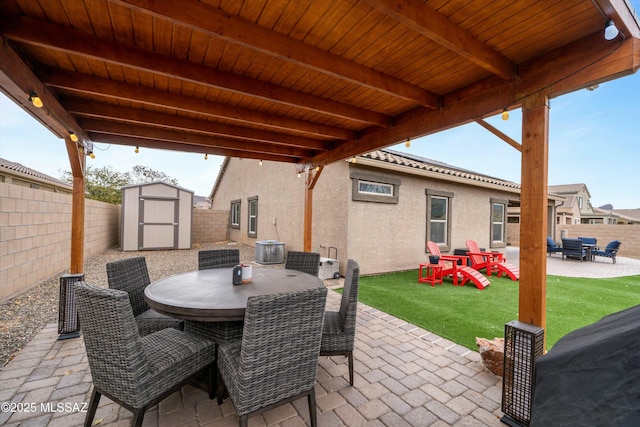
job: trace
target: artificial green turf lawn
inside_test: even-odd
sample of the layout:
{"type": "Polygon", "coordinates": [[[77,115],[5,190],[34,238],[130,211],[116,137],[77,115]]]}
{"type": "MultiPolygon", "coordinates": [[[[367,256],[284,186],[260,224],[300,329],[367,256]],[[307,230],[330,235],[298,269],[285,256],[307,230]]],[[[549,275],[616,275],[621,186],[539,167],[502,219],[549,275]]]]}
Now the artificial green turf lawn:
{"type": "MultiPolygon", "coordinates": [[[[463,287],[454,287],[450,279],[443,279],[443,285],[418,284],[418,270],[382,275],[360,277],[359,301],[439,335],[473,350],[477,350],[476,337],[490,338],[503,337],[505,323],[517,319],[518,301],[518,283],[506,278],[489,277],[491,284],[483,291],[468,283],[463,287]]],[[[560,338],[569,332],[594,322],[606,315],[640,304],[640,276],[634,276],[604,279],[593,279],[552,276],[547,276],[547,321],[546,340],[548,350],[560,338]]]]}

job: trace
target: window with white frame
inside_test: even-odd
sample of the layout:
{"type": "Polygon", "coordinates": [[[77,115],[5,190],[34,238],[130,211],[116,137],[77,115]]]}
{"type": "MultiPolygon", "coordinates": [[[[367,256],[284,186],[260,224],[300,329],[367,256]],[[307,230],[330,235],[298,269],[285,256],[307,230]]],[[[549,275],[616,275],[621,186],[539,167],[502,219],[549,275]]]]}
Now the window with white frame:
{"type": "Polygon", "coordinates": [[[501,247],[506,245],[506,214],[508,201],[502,200],[491,199],[491,247],[501,247]]]}
{"type": "Polygon", "coordinates": [[[230,216],[231,229],[232,228],[240,228],[241,208],[241,201],[239,200],[233,200],[235,201],[231,201],[230,216]]]}
{"type": "Polygon", "coordinates": [[[248,231],[248,236],[253,237],[257,237],[258,210],[258,198],[259,197],[256,196],[248,198],[248,226],[247,233],[248,231]]]}
{"type": "Polygon", "coordinates": [[[450,250],[451,210],[451,201],[453,197],[453,193],[430,190],[426,190],[427,200],[427,239],[432,241],[439,245],[441,249],[446,251],[450,250]]]}

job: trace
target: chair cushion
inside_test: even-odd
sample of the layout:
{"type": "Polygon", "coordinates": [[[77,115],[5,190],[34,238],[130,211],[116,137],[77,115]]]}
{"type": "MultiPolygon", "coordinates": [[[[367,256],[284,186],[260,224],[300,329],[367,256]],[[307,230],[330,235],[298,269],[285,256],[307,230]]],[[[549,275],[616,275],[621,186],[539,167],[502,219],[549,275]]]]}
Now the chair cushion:
{"type": "Polygon", "coordinates": [[[168,390],[205,368],[215,361],[215,345],[212,341],[170,328],[167,328],[141,338],[145,355],[148,361],[148,366],[141,381],[141,389],[140,398],[134,407],[142,407],[152,400],[159,390],[168,390]]]}

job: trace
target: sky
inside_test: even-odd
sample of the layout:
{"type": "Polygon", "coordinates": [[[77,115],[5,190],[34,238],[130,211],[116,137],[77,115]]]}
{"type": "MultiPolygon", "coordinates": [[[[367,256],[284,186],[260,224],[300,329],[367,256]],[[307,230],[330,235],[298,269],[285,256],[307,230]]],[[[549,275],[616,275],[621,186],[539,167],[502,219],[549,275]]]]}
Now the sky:
{"type": "MultiPolygon", "coordinates": [[[[640,209],[640,71],[632,75],[601,84],[595,91],[581,90],[550,100],[549,156],[549,185],[585,183],[590,193],[593,207],[611,204],[616,209],[640,209]]],[[[412,146],[407,149],[403,143],[389,148],[447,163],[451,165],[517,183],[521,182],[521,157],[517,150],[475,123],[473,123],[410,141],[412,146]]],[[[209,196],[222,163],[223,157],[209,155],[207,160],[200,154],[140,148],[140,153],[134,154],[134,147],[94,143],[95,159],[87,158],[87,165],[98,168],[109,166],[119,172],[130,172],[135,165],[142,164],[178,180],[179,185],[201,196],[209,196]]],[[[70,168],[64,140],[58,138],[0,92],[0,157],[57,178],[70,168]]],[[[488,122],[517,141],[521,141],[521,110],[512,110],[508,121],[501,120],[500,116],[488,118],[488,122]]],[[[634,8],[640,11],[640,0],[632,0],[634,8]]]]}

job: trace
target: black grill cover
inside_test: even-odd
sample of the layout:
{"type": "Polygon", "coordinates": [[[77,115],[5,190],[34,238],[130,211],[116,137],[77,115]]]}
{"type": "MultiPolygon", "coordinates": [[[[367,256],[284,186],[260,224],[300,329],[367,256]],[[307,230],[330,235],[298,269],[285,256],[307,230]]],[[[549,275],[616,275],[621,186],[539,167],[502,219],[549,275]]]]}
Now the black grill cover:
{"type": "Polygon", "coordinates": [[[640,305],[603,317],[600,321],[572,332],[560,339],[547,354],[536,359],[536,377],[534,397],[532,407],[531,426],[640,426],[640,305]]]}

